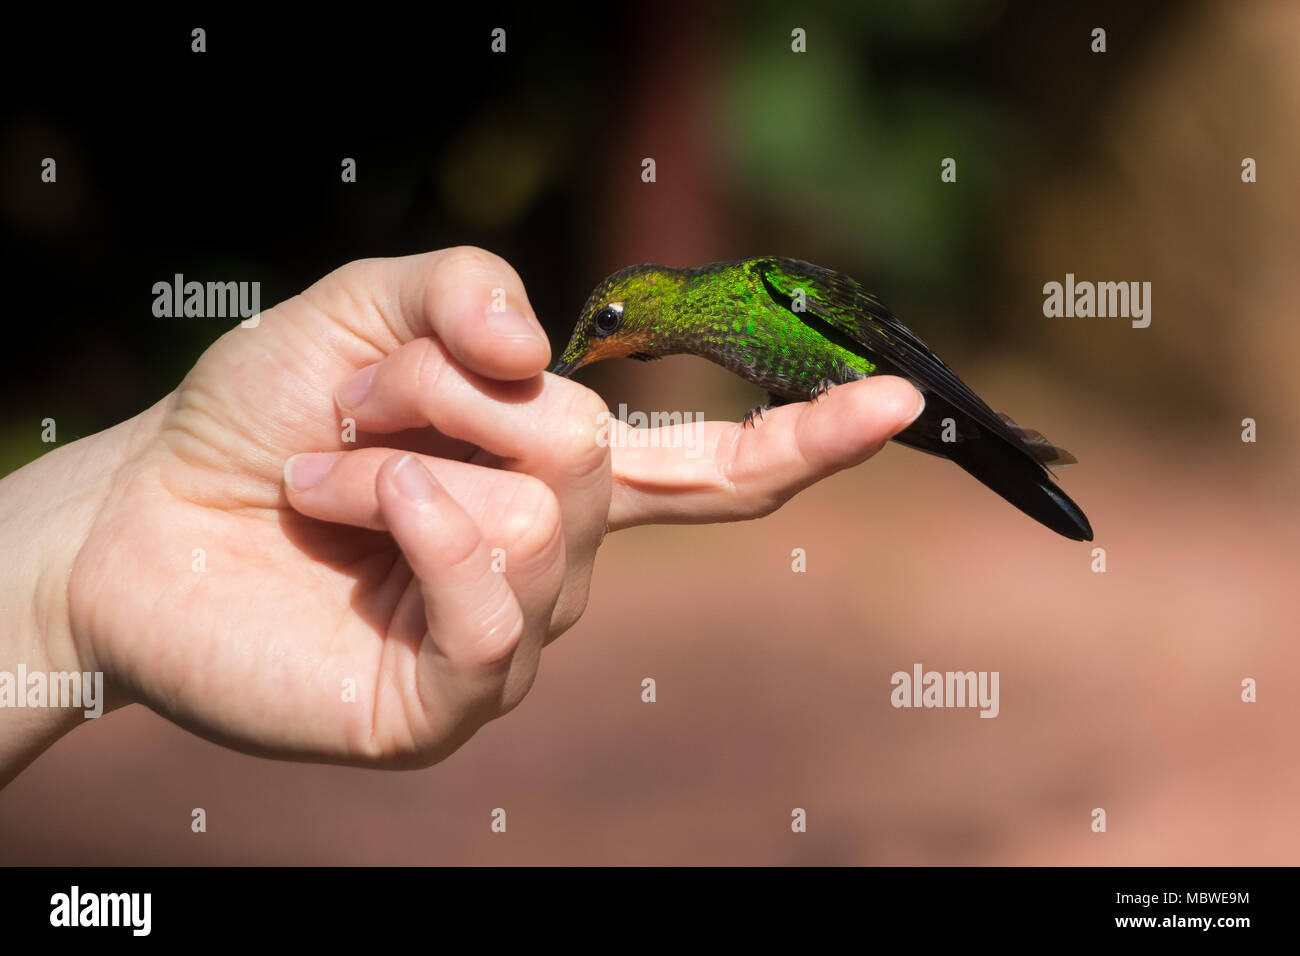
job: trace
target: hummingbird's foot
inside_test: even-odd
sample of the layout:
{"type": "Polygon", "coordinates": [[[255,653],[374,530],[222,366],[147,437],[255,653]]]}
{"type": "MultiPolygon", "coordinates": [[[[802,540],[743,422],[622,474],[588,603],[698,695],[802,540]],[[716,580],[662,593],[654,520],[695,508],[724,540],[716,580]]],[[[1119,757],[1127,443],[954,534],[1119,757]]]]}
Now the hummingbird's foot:
{"type": "Polygon", "coordinates": [[[840,383],[828,378],[827,378],[821,380],[809,393],[809,401],[815,403],[822,397],[828,393],[832,387],[840,383]]]}
{"type": "Polygon", "coordinates": [[[767,395],[768,403],[748,410],[742,421],[742,427],[757,427],[757,422],[762,421],[764,412],[790,403],[792,399],[782,395],[769,391],[767,395]]]}

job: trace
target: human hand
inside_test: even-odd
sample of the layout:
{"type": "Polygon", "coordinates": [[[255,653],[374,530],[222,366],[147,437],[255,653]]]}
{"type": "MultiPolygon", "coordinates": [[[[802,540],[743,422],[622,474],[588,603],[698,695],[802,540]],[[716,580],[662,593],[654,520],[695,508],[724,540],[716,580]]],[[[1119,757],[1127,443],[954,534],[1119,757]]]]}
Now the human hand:
{"type": "MultiPolygon", "coordinates": [[[[865,459],[915,416],[919,396],[901,380],[878,377],[838,388],[819,403],[775,408],[757,430],[725,422],[702,425],[692,455],[680,447],[623,447],[617,421],[612,449],[596,440],[604,404],[574,381],[539,374],[550,354],[518,278],[505,262],[477,249],[452,249],[421,256],[351,263],[263,315],[256,328],[234,328],[210,347],[175,392],[133,421],[47,456],[0,483],[0,509],[39,495],[48,505],[25,531],[46,536],[33,571],[12,577],[7,589],[30,581],[35,610],[16,658],[41,658],[54,670],[103,671],[117,704],[138,700],[206,737],[252,752],[305,759],[398,766],[427,765],[449,754],[485,722],[515,706],[532,683],[542,645],[572,625],[585,606],[595,552],[607,530],[656,521],[732,520],[765,514],[820,477],[865,459]],[[339,417],[355,421],[357,441],[351,443],[339,417]]],[[[9,743],[7,762],[21,766],[40,746],[9,743]]]]}

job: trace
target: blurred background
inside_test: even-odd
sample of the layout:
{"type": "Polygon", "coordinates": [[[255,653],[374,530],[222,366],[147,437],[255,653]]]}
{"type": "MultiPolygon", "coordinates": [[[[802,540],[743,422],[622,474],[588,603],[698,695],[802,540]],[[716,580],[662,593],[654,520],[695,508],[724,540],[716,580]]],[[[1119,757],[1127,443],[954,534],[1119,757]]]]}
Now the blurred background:
{"type": "MultiPolygon", "coordinates": [[[[1020,0],[721,5],[703,0],[577,17],[510,9],[304,23],[165,18],[130,24],[39,17],[12,20],[4,35],[0,205],[9,302],[0,474],[42,455],[40,420],[55,417],[64,444],[140,412],[172,388],[227,322],[153,318],[153,283],[173,276],[261,281],[265,308],[347,261],[472,243],[513,263],[558,347],[592,286],[617,267],[648,260],[678,266],[771,253],[807,259],[860,278],[991,403],[1076,453],[1061,482],[1090,515],[1108,570],[1093,574],[1091,548],[1051,535],[949,464],[893,445],[865,465],[811,488],[769,519],[736,526],[634,528],[606,539],[585,618],[549,650],[528,699],[435,769],[397,773],[271,762],[222,750],[134,706],[76,730],[0,792],[0,861],[17,863],[780,864],[1293,864],[1300,860],[1300,654],[1298,444],[1300,145],[1300,6],[1279,2],[1042,4],[1020,0]],[[1001,714],[890,708],[890,674],[924,668],[1001,672],[1001,714]],[[1152,282],[1152,323],[1043,317],[1043,283],[1078,279],[1152,282]],[[40,160],[58,156],[58,189],[39,184],[40,160]],[[188,52],[192,27],[207,28],[209,53],[188,52]],[[189,832],[191,807],[207,809],[209,833],[189,832]],[[339,183],[341,158],[357,159],[359,182],[339,183]],[[488,52],[495,26],[507,29],[507,55],[488,52]],[[508,834],[489,832],[493,808],[508,810],[508,834]],[[790,832],[792,808],[807,809],[808,833],[790,832]],[[808,573],[791,573],[791,549],[806,549],[808,573]],[[642,678],[657,680],[658,702],[641,703],[642,678]],[[1242,679],[1258,681],[1258,703],[1241,702],[1242,679]],[[1091,53],[1093,27],[1107,29],[1107,52],[1091,53]],[[944,157],[957,159],[957,182],[939,181],[944,157]],[[807,53],[790,52],[793,28],[807,30],[807,53]],[[1242,158],[1257,160],[1258,182],[1242,183],[1242,158]],[[1107,809],[1107,833],[1090,831],[1094,807],[1107,809]],[[657,183],[641,182],[642,158],[656,159],[657,183]],[[1258,442],[1240,440],[1245,417],[1258,421],[1258,442]]],[[[733,420],[758,401],[756,390],[699,359],[605,363],[579,374],[615,408],[694,410],[733,420]]]]}

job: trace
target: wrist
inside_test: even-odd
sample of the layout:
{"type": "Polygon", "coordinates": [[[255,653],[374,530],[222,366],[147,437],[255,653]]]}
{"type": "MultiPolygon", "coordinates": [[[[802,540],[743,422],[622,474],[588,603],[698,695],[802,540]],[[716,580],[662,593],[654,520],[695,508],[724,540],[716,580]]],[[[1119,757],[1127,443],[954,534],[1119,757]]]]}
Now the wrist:
{"type": "Polygon", "coordinates": [[[104,699],[109,692],[83,637],[73,633],[69,613],[72,570],[77,555],[122,466],[141,445],[141,439],[160,407],[156,406],[125,423],[54,450],[0,480],[0,551],[8,556],[0,583],[0,788],[57,739],[87,719],[120,705],[104,699]]]}

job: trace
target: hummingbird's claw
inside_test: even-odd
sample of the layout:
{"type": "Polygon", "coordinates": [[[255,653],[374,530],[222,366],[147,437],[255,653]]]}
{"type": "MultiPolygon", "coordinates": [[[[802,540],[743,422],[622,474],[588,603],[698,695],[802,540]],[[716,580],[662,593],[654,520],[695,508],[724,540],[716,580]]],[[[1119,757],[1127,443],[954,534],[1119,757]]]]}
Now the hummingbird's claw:
{"type": "Polygon", "coordinates": [[[809,398],[810,402],[816,403],[821,397],[828,393],[834,385],[839,384],[831,379],[827,378],[821,380],[809,393],[809,398]]]}
{"type": "Polygon", "coordinates": [[[757,428],[757,422],[763,420],[763,412],[773,406],[768,405],[766,406],[758,406],[747,411],[742,421],[742,428],[749,427],[757,428]]]}

